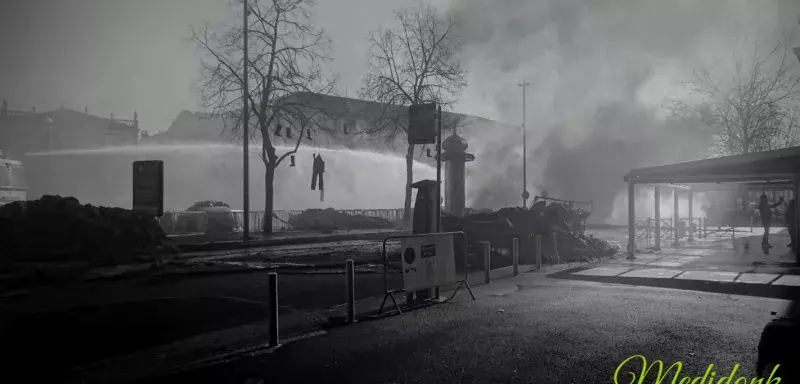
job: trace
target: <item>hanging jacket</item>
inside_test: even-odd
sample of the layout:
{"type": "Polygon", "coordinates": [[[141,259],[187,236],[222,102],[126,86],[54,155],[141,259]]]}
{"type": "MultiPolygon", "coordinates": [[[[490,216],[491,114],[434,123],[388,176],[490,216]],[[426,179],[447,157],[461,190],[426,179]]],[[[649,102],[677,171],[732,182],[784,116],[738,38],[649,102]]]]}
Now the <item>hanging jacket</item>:
{"type": "Polygon", "coordinates": [[[312,176],[311,189],[316,190],[317,178],[319,178],[319,189],[320,191],[324,190],[324,180],[323,175],[325,171],[325,164],[320,155],[314,155],[314,159],[312,172],[312,176]]]}

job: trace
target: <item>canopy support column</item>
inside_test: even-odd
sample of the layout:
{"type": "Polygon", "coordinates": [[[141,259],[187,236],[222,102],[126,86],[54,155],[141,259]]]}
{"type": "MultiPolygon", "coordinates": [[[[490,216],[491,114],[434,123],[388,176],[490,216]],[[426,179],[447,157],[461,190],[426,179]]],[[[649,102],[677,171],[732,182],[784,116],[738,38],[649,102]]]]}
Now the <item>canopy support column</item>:
{"type": "MultiPolygon", "coordinates": [[[[794,218],[795,224],[793,229],[795,242],[800,242],[797,240],[800,233],[800,204],[798,204],[797,199],[800,195],[800,174],[796,174],[794,180],[793,197],[795,201],[795,207],[794,218]]],[[[798,250],[800,250],[800,246],[797,244],[792,244],[792,250],[795,254],[795,260],[797,264],[800,264],[800,254],[798,254],[798,250]]]]}
{"type": "Polygon", "coordinates": [[[633,181],[629,179],[628,184],[628,236],[629,240],[628,245],[628,253],[627,259],[631,260],[635,259],[635,250],[636,252],[635,239],[636,230],[635,225],[635,202],[634,189],[635,185],[633,181]]]}
{"type": "Polygon", "coordinates": [[[672,222],[673,236],[673,246],[680,246],[679,237],[679,224],[680,220],[679,215],[679,198],[678,189],[673,188],[674,205],[674,209],[672,222]]]}
{"type": "Polygon", "coordinates": [[[661,250],[661,227],[660,204],[661,200],[660,193],[660,186],[656,185],[654,188],[654,195],[655,211],[654,209],[655,217],[655,250],[661,250]]]}
{"type": "Polygon", "coordinates": [[[693,191],[690,190],[688,193],[688,207],[689,223],[688,230],[689,228],[688,237],[688,241],[691,242],[694,240],[693,235],[693,224],[694,226],[693,218],[693,191]]]}

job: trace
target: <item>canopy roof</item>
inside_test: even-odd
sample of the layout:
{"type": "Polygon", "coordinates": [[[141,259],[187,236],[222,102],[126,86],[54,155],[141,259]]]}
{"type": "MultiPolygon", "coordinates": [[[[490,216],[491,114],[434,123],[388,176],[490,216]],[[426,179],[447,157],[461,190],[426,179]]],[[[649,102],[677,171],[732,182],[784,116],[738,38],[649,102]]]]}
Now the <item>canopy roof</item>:
{"type": "Polygon", "coordinates": [[[631,170],[624,178],[625,181],[631,181],[638,184],[657,184],[736,183],[774,183],[779,182],[786,186],[791,184],[800,171],[800,147],[792,147],[784,149],[701,160],[631,170]]]}

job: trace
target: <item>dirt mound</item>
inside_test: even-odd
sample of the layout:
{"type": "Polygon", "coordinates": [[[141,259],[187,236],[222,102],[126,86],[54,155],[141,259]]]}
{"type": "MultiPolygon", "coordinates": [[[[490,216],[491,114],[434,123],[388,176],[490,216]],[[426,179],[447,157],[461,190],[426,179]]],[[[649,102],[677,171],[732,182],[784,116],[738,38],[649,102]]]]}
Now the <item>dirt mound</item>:
{"type": "MultiPolygon", "coordinates": [[[[533,205],[530,209],[518,208],[504,208],[490,213],[484,212],[474,214],[461,218],[450,216],[444,216],[442,221],[443,231],[464,231],[471,245],[481,241],[489,241],[493,249],[510,249],[513,237],[519,238],[520,262],[528,264],[535,263],[535,237],[540,234],[542,241],[541,245],[544,262],[570,262],[611,256],[617,252],[616,248],[606,241],[583,234],[582,226],[574,224],[590,214],[581,210],[569,210],[557,203],[546,205],[543,201],[533,205]]],[[[502,258],[510,259],[510,253],[502,258]]]]}
{"type": "Polygon", "coordinates": [[[382,218],[359,215],[351,215],[339,212],[331,208],[326,209],[308,209],[297,215],[292,215],[287,222],[296,230],[306,230],[325,231],[342,230],[365,229],[386,229],[397,227],[393,222],[382,218]]]}
{"type": "Polygon", "coordinates": [[[156,220],[140,213],[120,208],[98,207],[87,204],[82,206],[76,198],[47,195],[38,200],[11,203],[0,207],[0,259],[4,262],[85,262],[92,266],[111,265],[151,261],[168,252],[175,252],[163,230],[156,220]]]}

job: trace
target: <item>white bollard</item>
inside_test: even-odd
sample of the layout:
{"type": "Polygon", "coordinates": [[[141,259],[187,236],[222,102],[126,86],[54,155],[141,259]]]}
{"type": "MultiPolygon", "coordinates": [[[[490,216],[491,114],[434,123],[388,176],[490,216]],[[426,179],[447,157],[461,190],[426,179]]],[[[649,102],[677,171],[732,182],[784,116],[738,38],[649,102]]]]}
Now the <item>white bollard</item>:
{"type": "Polygon", "coordinates": [[[491,282],[490,271],[491,271],[490,256],[491,255],[490,248],[490,243],[485,241],[481,242],[481,250],[483,254],[484,264],[485,279],[485,283],[488,284],[491,282]]]}
{"type": "Polygon", "coordinates": [[[347,297],[347,323],[355,323],[355,303],[354,280],[354,262],[351,258],[346,261],[346,275],[347,297]]]}
{"type": "Polygon", "coordinates": [[[270,272],[268,275],[269,303],[269,326],[268,330],[269,338],[269,346],[274,347],[279,345],[279,326],[278,319],[279,321],[278,302],[278,274],[274,272],[270,272]]]}
{"type": "Polygon", "coordinates": [[[519,272],[519,239],[517,238],[513,238],[512,241],[512,256],[513,272],[513,276],[517,276],[519,272]]]}
{"type": "Polygon", "coordinates": [[[535,254],[537,269],[541,269],[542,267],[542,239],[541,235],[536,235],[535,242],[535,254]]]}

